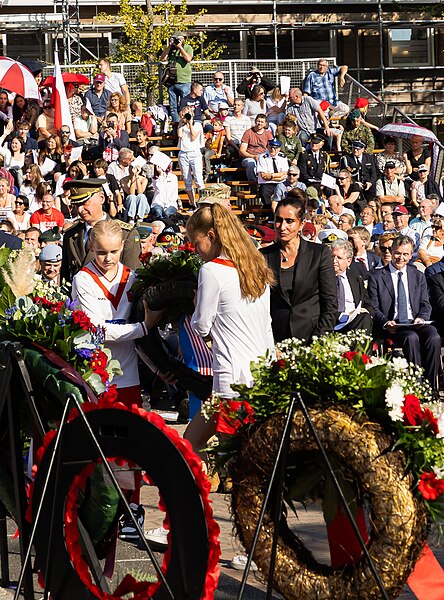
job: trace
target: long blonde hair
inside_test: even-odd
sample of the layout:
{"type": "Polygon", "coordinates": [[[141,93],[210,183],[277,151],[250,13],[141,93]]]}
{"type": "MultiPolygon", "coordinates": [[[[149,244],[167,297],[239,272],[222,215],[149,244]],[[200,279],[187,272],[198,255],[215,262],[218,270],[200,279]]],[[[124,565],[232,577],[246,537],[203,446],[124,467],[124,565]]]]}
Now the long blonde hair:
{"type": "Polygon", "coordinates": [[[207,234],[209,230],[213,229],[221,246],[221,254],[232,260],[238,272],[242,297],[251,300],[259,298],[265,291],[267,285],[273,285],[275,281],[273,273],[267,265],[264,256],[257,250],[248,234],[243,227],[240,220],[221,204],[216,204],[198,209],[189,219],[186,226],[187,232],[193,232],[207,234]]]}

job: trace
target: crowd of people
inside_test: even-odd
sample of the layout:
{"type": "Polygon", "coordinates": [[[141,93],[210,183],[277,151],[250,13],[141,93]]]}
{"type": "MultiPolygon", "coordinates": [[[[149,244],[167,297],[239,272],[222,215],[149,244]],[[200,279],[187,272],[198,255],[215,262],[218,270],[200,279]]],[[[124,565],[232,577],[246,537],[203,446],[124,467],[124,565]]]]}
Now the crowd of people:
{"type": "MultiPolygon", "coordinates": [[[[293,336],[307,341],[326,332],[362,329],[380,343],[400,347],[407,359],[425,368],[425,377],[437,395],[439,389],[441,336],[444,332],[444,207],[441,189],[430,176],[431,152],[420,136],[412,136],[408,153],[398,152],[395,138],[382,138],[366,117],[369,101],[360,97],[352,109],[337,99],[336,82],[343,86],[348,67],[332,67],[322,58],[301,87],[282,91],[253,67],[234,92],[218,70],[207,87],[192,78],[192,49],[183,32],[176,32],[161,56],[176,65],[176,80],[168,85],[172,130],[177,134],[179,166],[191,210],[182,212],[173,161],[151,137],[157,125],[154,113],[132,99],[124,77],[112,71],[109,60],[101,59],[90,89],[84,91],[73,85],[66,90],[74,129],[67,124],[56,130],[51,95],[44,89],[41,109],[28,99],[0,92],[0,244],[16,249],[26,245],[36,256],[36,275],[49,286],[69,285],[72,296],[95,323],[105,327],[105,341],[123,367],[123,375],[116,378],[120,402],[141,405],[142,392],[139,371],[148,368],[138,361],[134,342],[158,324],[161,314],[146,307],[142,322],[128,323],[131,308],[130,291],[136,269],[159,254],[167,254],[188,240],[202,259],[193,315],[186,317],[184,328],[196,352],[194,367],[213,374],[213,391],[226,399],[235,397],[229,385],[234,382],[253,383],[249,363],[275,349],[273,344],[293,336]],[[247,226],[231,211],[229,186],[208,183],[218,162],[245,167],[247,180],[272,215],[272,226],[247,226]],[[211,337],[212,350],[202,342],[211,337]]],[[[186,436],[199,453],[214,430],[214,423],[205,423],[198,400],[194,397],[186,436]]],[[[143,524],[143,515],[136,483],[130,506],[143,524]]],[[[169,374],[156,371],[147,379],[161,378],[171,392],[177,383],[169,374]]],[[[138,535],[130,520],[120,530],[124,540],[138,535]]],[[[147,534],[153,541],[167,540],[164,527],[147,534]]]]}

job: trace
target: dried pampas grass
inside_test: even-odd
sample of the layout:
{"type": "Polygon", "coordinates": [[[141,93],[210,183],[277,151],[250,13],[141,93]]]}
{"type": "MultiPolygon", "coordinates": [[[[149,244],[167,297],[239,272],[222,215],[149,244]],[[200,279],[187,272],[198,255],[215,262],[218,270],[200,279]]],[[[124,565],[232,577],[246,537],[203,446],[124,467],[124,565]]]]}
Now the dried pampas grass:
{"type": "Polygon", "coordinates": [[[2,268],[2,274],[4,281],[11,289],[15,297],[18,298],[32,293],[36,284],[34,277],[35,273],[35,263],[36,261],[34,253],[28,247],[18,251],[16,256],[12,255],[10,259],[2,268]]]}

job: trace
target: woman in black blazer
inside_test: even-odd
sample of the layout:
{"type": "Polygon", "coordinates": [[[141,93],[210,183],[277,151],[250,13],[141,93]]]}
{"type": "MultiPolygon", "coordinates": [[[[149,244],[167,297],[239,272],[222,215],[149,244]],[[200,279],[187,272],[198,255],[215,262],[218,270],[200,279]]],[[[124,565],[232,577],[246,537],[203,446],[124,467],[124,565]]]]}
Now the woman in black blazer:
{"type": "Polygon", "coordinates": [[[276,242],[262,250],[269,266],[275,274],[277,283],[271,290],[271,313],[274,338],[277,343],[289,337],[295,337],[309,342],[313,336],[318,336],[333,331],[338,316],[336,280],[331,253],[328,247],[301,239],[299,234],[305,209],[305,193],[301,192],[294,196],[289,195],[279,203],[275,213],[276,242]]]}

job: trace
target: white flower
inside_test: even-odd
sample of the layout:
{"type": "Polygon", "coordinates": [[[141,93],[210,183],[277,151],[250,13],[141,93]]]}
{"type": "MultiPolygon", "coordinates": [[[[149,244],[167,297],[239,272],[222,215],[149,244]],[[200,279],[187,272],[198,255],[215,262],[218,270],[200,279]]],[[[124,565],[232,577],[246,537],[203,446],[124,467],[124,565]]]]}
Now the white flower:
{"type": "Polygon", "coordinates": [[[394,357],[391,362],[392,362],[394,372],[395,371],[406,370],[409,366],[408,362],[405,358],[401,357],[394,357]]]}
{"type": "Polygon", "coordinates": [[[385,397],[385,401],[387,406],[389,410],[389,415],[392,421],[403,421],[403,415],[402,408],[404,404],[404,392],[402,387],[397,382],[393,382],[390,387],[386,390],[385,397]]]}
{"type": "Polygon", "coordinates": [[[432,468],[432,469],[435,473],[436,477],[439,479],[444,479],[444,466],[440,467],[436,465],[435,464],[432,468]]]}
{"type": "Polygon", "coordinates": [[[384,357],[371,356],[371,362],[368,362],[365,366],[366,370],[367,370],[380,365],[385,365],[387,361],[384,357]]]}

